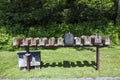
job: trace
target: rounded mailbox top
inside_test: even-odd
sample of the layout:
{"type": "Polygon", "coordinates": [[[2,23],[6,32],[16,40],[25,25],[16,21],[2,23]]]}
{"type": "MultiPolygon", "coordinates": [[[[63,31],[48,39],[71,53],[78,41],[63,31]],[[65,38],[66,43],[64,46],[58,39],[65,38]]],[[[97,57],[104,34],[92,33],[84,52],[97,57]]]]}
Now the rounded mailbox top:
{"type": "Polygon", "coordinates": [[[74,37],[72,33],[69,32],[65,34],[64,38],[64,42],[65,46],[73,46],[74,42],[74,37]]]}

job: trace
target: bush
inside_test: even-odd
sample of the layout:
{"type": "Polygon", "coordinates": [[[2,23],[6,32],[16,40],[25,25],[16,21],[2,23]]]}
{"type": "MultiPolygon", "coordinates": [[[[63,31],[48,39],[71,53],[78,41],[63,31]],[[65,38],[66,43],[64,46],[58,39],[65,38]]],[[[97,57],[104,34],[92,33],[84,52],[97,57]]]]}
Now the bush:
{"type": "Polygon", "coordinates": [[[110,22],[109,24],[108,22],[108,27],[107,25],[106,29],[103,33],[107,36],[109,36],[112,42],[113,43],[117,45],[119,45],[120,43],[120,33],[119,29],[120,31],[120,27],[116,26],[114,26],[114,24],[110,22]]]}
{"type": "Polygon", "coordinates": [[[6,32],[4,28],[1,28],[0,31],[0,49],[11,50],[12,48],[12,41],[11,43],[12,39],[11,41],[12,37],[13,36],[9,36],[11,35],[4,33],[6,32]]]}
{"type": "Polygon", "coordinates": [[[20,38],[25,36],[23,35],[18,35],[15,37],[14,38],[11,34],[10,36],[10,33],[5,32],[7,31],[5,27],[2,26],[0,29],[0,49],[3,50],[7,50],[12,51],[16,49],[16,47],[13,47],[13,40],[16,38],[20,38]]]}
{"type": "Polygon", "coordinates": [[[83,35],[94,35],[98,33],[103,36],[105,36],[110,37],[112,45],[119,45],[120,43],[120,27],[118,26],[114,26],[113,22],[105,21],[106,20],[100,21],[101,20],[93,22],[92,21],[90,22],[85,22],[72,24],[62,23],[61,24],[55,23],[50,24],[46,26],[39,25],[37,26],[33,26],[25,28],[19,25],[15,25],[14,27],[7,27],[9,26],[5,27],[3,25],[0,29],[0,49],[9,50],[15,50],[16,48],[17,47],[13,47],[12,43],[15,38],[37,37],[56,37],[56,38],[60,37],[64,37],[65,33],[69,32],[73,33],[74,36],[78,36],[79,37],[83,35]]]}
{"type": "Polygon", "coordinates": [[[48,33],[43,26],[33,26],[29,28],[27,34],[26,32],[26,37],[48,37],[48,33]]]}

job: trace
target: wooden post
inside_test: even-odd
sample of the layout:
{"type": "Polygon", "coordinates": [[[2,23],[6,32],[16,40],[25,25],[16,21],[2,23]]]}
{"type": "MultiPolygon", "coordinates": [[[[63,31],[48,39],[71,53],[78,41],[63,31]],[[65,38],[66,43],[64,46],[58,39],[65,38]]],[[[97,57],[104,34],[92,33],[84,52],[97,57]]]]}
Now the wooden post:
{"type": "Polygon", "coordinates": [[[30,71],[30,54],[28,53],[24,54],[26,55],[26,59],[27,65],[27,70],[30,71]]]}
{"type": "Polygon", "coordinates": [[[29,46],[25,46],[26,53],[29,53],[29,46]]]}
{"type": "Polygon", "coordinates": [[[99,49],[99,45],[97,45],[96,48],[96,70],[99,70],[100,60],[100,56],[99,49]]]}
{"type": "Polygon", "coordinates": [[[26,58],[27,68],[28,71],[30,71],[30,57],[29,50],[29,46],[25,46],[26,54],[25,53],[26,58]]]}

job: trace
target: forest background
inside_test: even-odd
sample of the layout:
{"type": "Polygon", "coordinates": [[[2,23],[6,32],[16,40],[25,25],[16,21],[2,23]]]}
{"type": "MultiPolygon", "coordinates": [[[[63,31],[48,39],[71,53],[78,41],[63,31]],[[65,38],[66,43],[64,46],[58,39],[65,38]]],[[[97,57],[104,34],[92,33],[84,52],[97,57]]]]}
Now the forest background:
{"type": "Polygon", "coordinates": [[[102,36],[106,36],[110,37],[111,41],[111,45],[119,45],[120,43],[120,0],[0,0],[0,49],[5,50],[12,50],[16,49],[12,46],[12,43],[15,38],[26,37],[48,37],[48,38],[53,36],[56,38],[60,37],[64,37],[65,33],[70,32],[74,34],[74,36],[90,35],[94,35],[98,33],[102,36]]]}

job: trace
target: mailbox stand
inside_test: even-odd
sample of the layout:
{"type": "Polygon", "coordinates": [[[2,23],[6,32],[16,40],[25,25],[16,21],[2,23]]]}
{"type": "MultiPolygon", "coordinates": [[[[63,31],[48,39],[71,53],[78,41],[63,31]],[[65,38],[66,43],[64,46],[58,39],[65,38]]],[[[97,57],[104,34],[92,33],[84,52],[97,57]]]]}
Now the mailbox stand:
{"type": "Polygon", "coordinates": [[[25,53],[26,58],[27,68],[28,71],[30,71],[30,57],[29,50],[29,46],[25,46],[26,54],[25,53]]]}
{"type": "Polygon", "coordinates": [[[100,59],[99,46],[98,44],[96,47],[96,70],[99,70],[100,59]]]}
{"type": "MultiPolygon", "coordinates": [[[[33,42],[31,42],[31,38],[22,39],[18,39],[14,41],[14,45],[17,46],[21,46],[25,48],[26,52],[25,57],[26,55],[26,64],[24,65],[25,67],[27,63],[27,70],[30,71],[30,66],[32,66],[32,62],[31,61],[32,61],[31,56],[32,58],[32,54],[30,54],[29,49],[29,47],[36,47],[34,46],[45,47],[61,47],[59,46],[66,47],[76,47],[76,45],[80,45],[77,47],[81,46],[79,47],[85,46],[89,46],[87,47],[91,46],[96,47],[96,70],[99,70],[100,62],[100,50],[99,52],[100,47],[102,47],[109,46],[110,44],[110,39],[108,38],[109,39],[105,38],[104,39],[99,35],[98,34],[95,36],[90,36],[92,37],[87,36],[83,36],[80,38],[84,39],[82,41],[78,41],[78,42],[75,46],[74,43],[74,38],[73,33],[72,35],[69,31],[69,33],[65,34],[64,39],[64,44],[62,38],[59,38],[58,44],[54,45],[55,43],[55,39],[54,37],[50,39],[49,38],[49,42],[47,45],[47,38],[38,38],[34,39],[37,40],[36,43],[33,44],[33,42]],[[31,62],[31,64],[29,63],[31,62]],[[30,46],[29,45],[30,43],[30,46]],[[83,44],[85,45],[82,45],[83,44]]],[[[39,63],[38,65],[40,65],[39,63]]]]}

